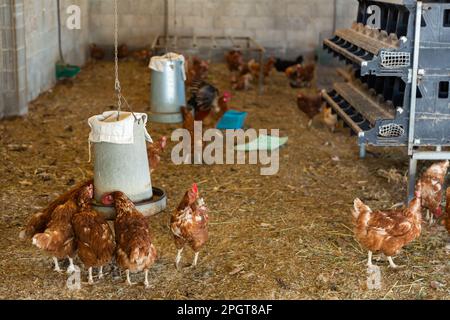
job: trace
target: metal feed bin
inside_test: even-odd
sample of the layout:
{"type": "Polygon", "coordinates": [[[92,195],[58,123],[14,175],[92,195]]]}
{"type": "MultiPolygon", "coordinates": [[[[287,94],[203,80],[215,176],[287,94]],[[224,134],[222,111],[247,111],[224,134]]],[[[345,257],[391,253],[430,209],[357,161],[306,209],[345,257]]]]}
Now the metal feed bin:
{"type": "Polygon", "coordinates": [[[173,53],[169,53],[163,56],[152,57],[149,68],[152,70],[151,77],[151,110],[150,121],[160,123],[182,123],[183,118],[179,107],[186,105],[185,84],[186,77],[185,70],[185,61],[183,56],[173,53]]]}
{"type": "Polygon", "coordinates": [[[111,111],[99,116],[95,116],[89,119],[89,124],[92,130],[89,139],[93,145],[94,163],[94,208],[104,214],[107,219],[115,219],[115,209],[111,206],[101,205],[101,199],[104,194],[116,191],[122,191],[134,202],[139,211],[146,215],[151,215],[162,211],[165,207],[165,195],[163,191],[152,187],[146,144],[151,139],[146,130],[147,115],[127,112],[121,112],[118,120],[118,111],[111,111]]]}

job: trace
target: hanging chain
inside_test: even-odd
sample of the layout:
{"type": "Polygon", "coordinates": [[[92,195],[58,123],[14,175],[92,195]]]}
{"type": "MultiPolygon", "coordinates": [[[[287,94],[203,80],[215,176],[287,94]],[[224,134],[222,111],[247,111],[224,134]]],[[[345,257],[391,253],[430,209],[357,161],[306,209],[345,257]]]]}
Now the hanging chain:
{"type": "Polygon", "coordinates": [[[119,30],[118,21],[118,0],[114,0],[114,32],[115,40],[114,38],[115,54],[115,93],[116,91],[118,101],[117,102],[118,110],[119,114],[120,114],[122,102],[121,87],[119,77],[119,71],[118,50],[118,34],[119,30]]]}
{"type": "Polygon", "coordinates": [[[115,91],[117,95],[117,104],[118,110],[117,121],[121,120],[120,119],[120,114],[123,101],[131,112],[136,121],[137,117],[131,107],[121,92],[121,86],[119,78],[119,70],[118,47],[119,46],[118,39],[119,34],[118,11],[118,0],[114,0],[114,36],[115,58],[114,56],[115,64],[115,91]]]}

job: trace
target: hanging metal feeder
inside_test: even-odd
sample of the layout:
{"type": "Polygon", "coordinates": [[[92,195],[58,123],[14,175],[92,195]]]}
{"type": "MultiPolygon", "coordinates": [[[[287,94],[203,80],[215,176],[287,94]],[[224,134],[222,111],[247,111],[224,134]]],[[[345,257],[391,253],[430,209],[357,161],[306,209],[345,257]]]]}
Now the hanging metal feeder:
{"type": "Polygon", "coordinates": [[[186,105],[185,84],[186,77],[185,70],[185,61],[183,56],[173,53],[169,53],[163,56],[152,57],[149,67],[152,71],[151,76],[151,108],[152,112],[150,116],[150,121],[158,123],[180,123],[184,120],[181,111],[181,107],[186,105]]]}
{"type": "Polygon", "coordinates": [[[116,215],[115,208],[111,206],[103,205],[101,201],[103,195],[117,191],[124,192],[140,212],[146,216],[153,215],[160,212],[166,208],[166,196],[165,191],[152,187],[146,143],[152,140],[146,129],[147,114],[134,112],[121,92],[121,88],[119,76],[118,45],[118,1],[114,0],[114,37],[115,59],[115,90],[117,97],[117,111],[109,111],[99,115],[91,117],[88,122],[91,129],[89,137],[89,155],[91,155],[91,142],[94,146],[94,195],[93,208],[102,213],[108,219],[115,219],[116,215]],[[123,102],[131,112],[121,112],[123,102]]]}
{"type": "Polygon", "coordinates": [[[89,141],[93,144],[94,166],[94,200],[93,207],[100,212],[108,219],[115,219],[115,207],[101,204],[101,199],[104,194],[116,191],[122,191],[134,202],[138,210],[147,216],[153,215],[160,212],[166,208],[166,197],[165,192],[152,186],[147,153],[146,142],[152,142],[146,129],[147,115],[128,112],[109,111],[89,119],[91,130],[89,141]]]}

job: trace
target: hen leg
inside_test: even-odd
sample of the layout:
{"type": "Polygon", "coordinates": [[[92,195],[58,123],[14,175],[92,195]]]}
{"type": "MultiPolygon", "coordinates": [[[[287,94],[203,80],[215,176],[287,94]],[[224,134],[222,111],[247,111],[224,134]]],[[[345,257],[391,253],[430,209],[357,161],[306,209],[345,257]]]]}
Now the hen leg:
{"type": "Polygon", "coordinates": [[[432,214],[431,214],[429,209],[427,209],[426,212],[426,219],[428,222],[430,226],[432,223],[432,214]]]}
{"type": "Polygon", "coordinates": [[[373,266],[372,261],[372,251],[368,251],[368,260],[367,264],[369,267],[373,266]]]}
{"type": "Polygon", "coordinates": [[[69,257],[68,256],[69,262],[69,266],[67,270],[67,273],[70,274],[75,272],[76,270],[75,266],[73,262],[73,259],[69,257]]]}
{"type": "Polygon", "coordinates": [[[448,242],[448,243],[445,247],[446,250],[449,251],[450,254],[450,242],[448,242]]]}
{"type": "Polygon", "coordinates": [[[199,252],[195,252],[193,263],[193,266],[196,267],[197,265],[199,254],[199,252]]]}
{"type": "Polygon", "coordinates": [[[131,281],[130,276],[130,272],[127,268],[126,273],[127,281],[126,281],[128,285],[129,285],[131,286],[137,284],[132,282],[131,281]]]}
{"type": "Polygon", "coordinates": [[[392,258],[393,257],[388,256],[387,258],[388,258],[389,263],[392,268],[397,269],[402,267],[403,266],[399,266],[395,264],[392,258]]]}
{"type": "Polygon", "coordinates": [[[180,248],[182,249],[179,249],[177,254],[175,264],[176,264],[176,268],[179,269],[179,264],[181,260],[182,253],[184,248],[180,248]]]}
{"type": "Polygon", "coordinates": [[[55,257],[53,257],[54,265],[54,271],[58,272],[62,272],[62,271],[59,266],[58,259],[55,257]]]}
{"type": "Polygon", "coordinates": [[[311,128],[313,123],[313,119],[310,119],[308,122],[308,123],[307,127],[310,128],[311,128]]]}
{"type": "Polygon", "coordinates": [[[99,280],[103,278],[103,266],[100,266],[99,269],[99,275],[98,276],[99,280]]]}
{"type": "Polygon", "coordinates": [[[149,270],[147,269],[144,270],[145,278],[144,282],[145,288],[149,288],[150,287],[148,277],[149,270]]]}
{"type": "Polygon", "coordinates": [[[92,268],[91,266],[88,270],[89,275],[88,278],[88,283],[89,285],[93,285],[94,283],[92,272],[92,268]]]}

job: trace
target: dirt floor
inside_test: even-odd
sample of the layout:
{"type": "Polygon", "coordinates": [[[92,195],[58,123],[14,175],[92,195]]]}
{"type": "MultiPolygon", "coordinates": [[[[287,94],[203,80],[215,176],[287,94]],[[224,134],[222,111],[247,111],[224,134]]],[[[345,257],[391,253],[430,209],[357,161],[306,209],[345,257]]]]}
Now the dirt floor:
{"type": "MultiPolygon", "coordinates": [[[[317,122],[312,129],[307,129],[307,118],[297,110],[295,99],[297,90],[290,89],[283,75],[278,73],[271,78],[263,96],[258,96],[255,91],[233,93],[232,108],[249,112],[247,126],[255,128],[280,128],[282,136],[289,136],[288,145],[281,150],[280,172],[273,176],[260,176],[258,165],[175,166],[170,160],[170,149],[164,156],[164,161],[152,177],[153,185],[166,189],[169,201],[167,211],[149,219],[160,258],[151,271],[152,289],[145,289],[141,284],[131,287],[124,284],[124,278],[109,275],[94,286],[84,284],[79,292],[66,289],[67,275],[52,272],[52,260],[27,243],[18,239],[19,231],[30,215],[76,183],[92,175],[92,168],[88,161],[88,117],[110,109],[113,103],[113,63],[103,62],[86,66],[73,84],[59,84],[32,103],[28,117],[0,122],[0,186],[1,192],[0,213],[0,298],[39,299],[332,299],[450,299],[450,255],[445,249],[448,235],[440,225],[425,227],[421,237],[406,247],[395,261],[406,268],[392,271],[383,258],[375,263],[381,267],[382,285],[380,290],[367,290],[366,253],[353,238],[350,209],[354,198],[358,196],[374,208],[388,208],[405,199],[406,192],[404,179],[407,163],[404,150],[372,149],[366,160],[360,160],[355,138],[344,128],[332,134],[317,122]],[[192,257],[190,250],[184,257],[185,266],[180,272],[173,267],[176,250],[168,227],[169,215],[193,181],[198,182],[202,193],[211,210],[210,241],[201,253],[199,266],[195,269],[189,267],[192,257]]],[[[136,111],[148,111],[149,71],[136,62],[124,62],[121,67],[122,85],[124,93],[136,111]]],[[[221,89],[229,89],[228,74],[224,65],[212,65],[210,80],[221,89]]],[[[178,125],[150,125],[149,130],[154,138],[170,134],[178,125]]],[[[324,73],[319,79],[329,83],[331,74],[324,73]]],[[[142,283],[143,275],[137,275],[133,277],[142,283]]]]}

